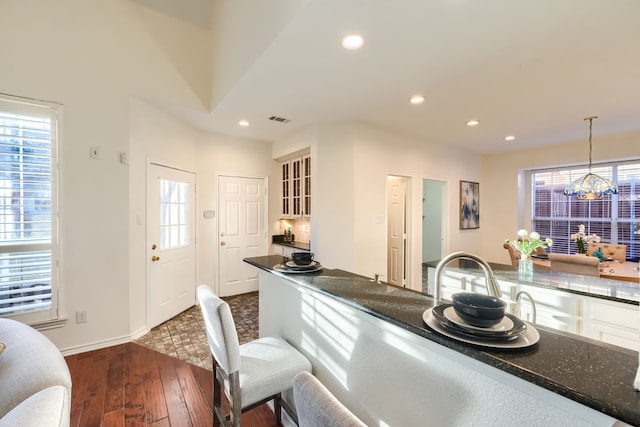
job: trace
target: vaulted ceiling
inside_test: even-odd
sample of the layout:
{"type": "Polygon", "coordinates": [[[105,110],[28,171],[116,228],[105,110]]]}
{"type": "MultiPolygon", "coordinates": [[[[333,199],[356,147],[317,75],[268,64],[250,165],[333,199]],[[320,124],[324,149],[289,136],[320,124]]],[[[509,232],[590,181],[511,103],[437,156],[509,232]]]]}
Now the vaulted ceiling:
{"type": "Polygon", "coordinates": [[[211,29],[214,47],[212,106],[205,114],[181,113],[201,129],[267,141],[278,139],[313,123],[338,120],[359,120],[419,137],[428,142],[456,145],[482,154],[588,138],[587,116],[600,116],[594,123],[594,142],[608,135],[640,130],[640,0],[545,0],[529,1],[495,0],[183,0],[136,0],[211,29]],[[359,33],[366,39],[362,49],[350,51],[340,46],[343,35],[359,33]],[[419,106],[408,103],[413,94],[422,94],[426,101],[419,106]],[[473,128],[465,125],[470,118],[481,122],[473,128]],[[237,126],[240,119],[249,120],[250,127],[237,126]],[[287,123],[269,120],[273,116],[285,118],[287,123]],[[506,135],[515,135],[515,141],[504,141],[506,135]]]}

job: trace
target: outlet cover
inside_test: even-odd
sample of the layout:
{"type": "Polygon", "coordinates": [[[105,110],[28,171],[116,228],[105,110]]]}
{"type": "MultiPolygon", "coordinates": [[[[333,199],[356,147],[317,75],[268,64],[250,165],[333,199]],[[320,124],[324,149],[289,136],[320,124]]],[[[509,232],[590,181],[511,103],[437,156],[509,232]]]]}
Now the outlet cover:
{"type": "Polygon", "coordinates": [[[80,310],[76,312],[76,323],[86,323],[87,321],[87,314],[86,310],[80,310]]]}

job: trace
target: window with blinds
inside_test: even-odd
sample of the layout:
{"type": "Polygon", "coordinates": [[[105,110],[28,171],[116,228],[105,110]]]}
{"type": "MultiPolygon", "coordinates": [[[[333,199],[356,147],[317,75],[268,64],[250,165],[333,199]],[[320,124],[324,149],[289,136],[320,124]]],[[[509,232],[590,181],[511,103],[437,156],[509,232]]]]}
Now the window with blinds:
{"type": "Polygon", "coordinates": [[[543,236],[552,238],[554,242],[551,252],[571,254],[577,252],[577,244],[570,239],[570,235],[577,232],[579,224],[585,224],[586,234],[596,234],[602,238],[602,242],[614,243],[627,245],[627,259],[640,259],[640,161],[601,165],[592,168],[592,172],[611,180],[618,185],[618,194],[604,197],[600,200],[582,200],[562,194],[567,184],[588,172],[587,168],[532,171],[532,228],[543,236]]]}
{"type": "Polygon", "coordinates": [[[12,317],[27,323],[33,323],[55,319],[57,315],[57,284],[54,263],[56,255],[56,167],[56,144],[58,105],[13,97],[0,95],[0,316],[12,317]]]}

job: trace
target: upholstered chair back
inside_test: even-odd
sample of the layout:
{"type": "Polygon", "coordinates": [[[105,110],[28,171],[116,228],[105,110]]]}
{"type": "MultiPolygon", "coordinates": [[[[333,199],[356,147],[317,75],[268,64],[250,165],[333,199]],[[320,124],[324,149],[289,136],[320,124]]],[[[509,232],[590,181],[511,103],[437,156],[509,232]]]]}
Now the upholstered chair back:
{"type": "Polygon", "coordinates": [[[512,266],[518,266],[520,258],[520,254],[518,250],[508,243],[504,243],[503,246],[508,252],[512,266]]]}
{"type": "Polygon", "coordinates": [[[556,254],[552,253],[549,256],[551,271],[565,272],[569,273],[593,276],[599,276],[599,259],[595,257],[591,257],[582,255],[556,254]]]}
{"type": "MultiPolygon", "coordinates": [[[[504,243],[503,246],[508,251],[512,266],[518,266],[521,255],[519,251],[512,245],[508,243],[504,243]]],[[[540,247],[534,251],[534,254],[546,254],[546,250],[544,248],[540,247]]]]}
{"type": "Polygon", "coordinates": [[[366,427],[366,425],[338,400],[333,395],[322,383],[309,372],[302,372],[295,377],[293,383],[294,397],[298,414],[299,427],[366,427]]]}
{"type": "Polygon", "coordinates": [[[612,258],[620,262],[625,262],[626,256],[627,246],[622,244],[600,243],[589,243],[587,251],[588,255],[590,255],[594,252],[598,251],[599,248],[602,248],[602,251],[605,258],[612,258]]]}
{"type": "Polygon", "coordinates": [[[240,369],[240,357],[239,342],[234,322],[230,308],[228,304],[214,294],[209,287],[204,285],[198,287],[197,291],[202,310],[205,315],[203,315],[207,337],[210,349],[213,356],[222,370],[228,375],[240,369]]]}

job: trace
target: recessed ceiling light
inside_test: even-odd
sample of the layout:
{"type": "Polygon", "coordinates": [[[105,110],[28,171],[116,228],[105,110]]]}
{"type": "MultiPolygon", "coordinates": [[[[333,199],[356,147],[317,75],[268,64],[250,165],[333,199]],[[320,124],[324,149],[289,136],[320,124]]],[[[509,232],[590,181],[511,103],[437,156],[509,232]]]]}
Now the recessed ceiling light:
{"type": "Polygon", "coordinates": [[[515,140],[515,136],[512,135],[508,135],[507,137],[506,135],[504,139],[507,141],[511,141],[515,140]]]}
{"type": "Polygon", "coordinates": [[[467,126],[477,126],[479,123],[479,121],[475,119],[473,119],[466,122],[467,126]]]}
{"type": "Polygon", "coordinates": [[[238,122],[238,125],[245,127],[249,126],[250,124],[251,123],[247,120],[243,119],[238,122]]]}
{"type": "Polygon", "coordinates": [[[353,50],[354,49],[358,49],[362,47],[364,43],[364,40],[362,36],[358,35],[348,35],[342,39],[342,46],[347,49],[353,50]]]}
{"type": "Polygon", "coordinates": [[[411,97],[410,102],[412,104],[419,104],[423,103],[425,99],[424,96],[420,95],[415,95],[411,97]]]}

